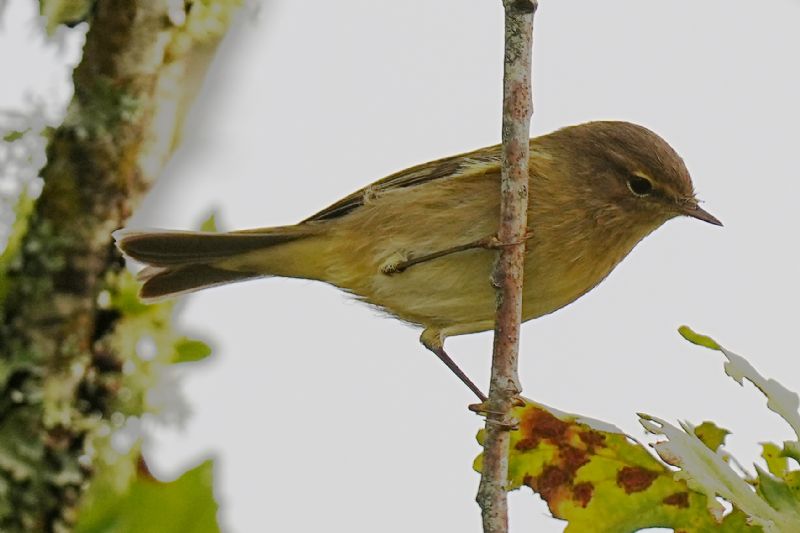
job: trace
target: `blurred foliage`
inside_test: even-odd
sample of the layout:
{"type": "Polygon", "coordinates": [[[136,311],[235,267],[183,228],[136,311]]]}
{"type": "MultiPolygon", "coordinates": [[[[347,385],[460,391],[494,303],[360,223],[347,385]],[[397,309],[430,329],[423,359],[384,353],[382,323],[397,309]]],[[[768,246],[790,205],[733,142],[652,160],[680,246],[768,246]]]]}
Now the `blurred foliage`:
{"type": "Polygon", "coordinates": [[[138,297],[139,284],[129,272],[123,271],[118,274],[107,274],[107,290],[99,294],[98,307],[118,315],[114,332],[107,339],[108,353],[131,354],[121,365],[123,379],[114,398],[114,411],[107,429],[94,432],[95,437],[88,448],[93,451],[92,464],[98,468],[83,502],[77,532],[131,532],[135,531],[184,532],[215,532],[219,530],[215,516],[217,507],[213,498],[211,477],[212,465],[209,461],[190,471],[174,482],[162,483],[152,478],[146,469],[139,450],[142,436],[141,421],[149,417],[163,422],[181,423],[187,410],[170,379],[170,367],[175,364],[201,360],[211,354],[211,348],[201,341],[188,338],[176,332],[171,324],[176,303],[143,304],[138,297]],[[129,440],[129,449],[125,450],[113,441],[120,433],[129,440]],[[167,388],[167,396],[152,393],[167,388]]]}
{"type": "Polygon", "coordinates": [[[25,110],[0,109],[0,188],[0,254],[6,259],[6,265],[0,265],[0,272],[5,271],[9,266],[7,261],[18,249],[27,228],[27,221],[33,209],[33,201],[38,195],[41,184],[38,174],[46,161],[45,150],[46,144],[52,132],[50,125],[57,123],[60,117],[47,116],[42,106],[34,106],[25,110]],[[15,243],[9,243],[10,233],[14,234],[15,243]],[[11,252],[3,252],[9,245],[13,248],[11,252]]]}
{"type": "Polygon", "coordinates": [[[211,348],[203,342],[198,340],[190,339],[184,337],[175,343],[176,363],[185,362],[194,362],[204,359],[209,356],[212,352],[211,348]]]}
{"type": "MultiPolygon", "coordinates": [[[[0,468],[18,482],[35,481],[39,463],[45,460],[46,453],[33,427],[23,422],[26,411],[18,406],[41,404],[49,424],[80,424],[80,431],[86,434],[84,453],[71,468],[63,465],[60,483],[79,481],[81,469],[92,468],[94,473],[82,505],[80,531],[114,532],[143,531],[218,531],[210,485],[210,462],[172,483],[159,483],[139,473],[142,421],[148,419],[169,423],[181,422],[187,410],[170,377],[170,367],[175,364],[204,359],[212,350],[203,342],[185,337],[173,330],[174,302],[146,305],[140,302],[137,295],[139,284],[129,272],[107,273],[105,288],[98,297],[100,320],[113,320],[115,324],[111,332],[98,341],[89,369],[76,369],[90,374],[84,382],[76,405],[68,405],[55,401],[58,391],[14,390],[0,402],[0,468]],[[169,394],[153,394],[166,388],[169,394]],[[112,413],[107,418],[101,412],[112,413]]],[[[0,383],[22,369],[36,373],[37,367],[24,351],[15,351],[12,358],[0,358],[0,383]]],[[[18,512],[13,503],[18,494],[0,478],[0,520],[18,512]]]]}
{"type": "MultiPolygon", "coordinates": [[[[94,345],[91,358],[79,357],[72,362],[72,374],[84,377],[74,404],[62,402],[65,384],[50,380],[39,390],[20,377],[42,374],[42,355],[24,347],[21,341],[0,333],[0,388],[7,392],[0,397],[0,473],[0,531],[19,530],[10,524],[25,524],[24,531],[40,530],[33,517],[27,519],[18,499],[26,496],[18,487],[23,484],[32,493],[48,494],[50,485],[66,487],[82,484],[88,470],[94,472],[80,513],[82,531],[218,531],[210,483],[211,467],[209,462],[172,483],[160,483],[139,473],[142,420],[148,417],[165,422],[179,422],[187,410],[169,377],[172,364],[202,360],[212,352],[205,343],[173,331],[174,303],[144,305],[138,298],[139,284],[129,272],[113,268],[106,273],[97,301],[97,331],[112,328],[94,345]],[[78,444],[66,432],[50,431],[47,443],[40,439],[40,427],[30,422],[41,409],[46,427],[69,427],[79,435],[85,435],[84,452],[75,462],[53,457],[51,449],[67,449],[78,444]],[[40,468],[43,462],[60,461],[58,478],[41,477],[40,468]],[[148,505],[146,513],[137,512],[133,512],[142,504],[148,505]],[[167,386],[170,394],[153,394],[167,386]],[[126,441],[121,449],[118,441],[126,441]]],[[[37,253],[37,241],[25,240],[37,200],[26,188],[20,188],[6,242],[0,248],[0,316],[12,279],[5,273],[19,270],[22,252],[37,253]]],[[[35,152],[44,146],[28,146],[27,141],[22,151],[10,152],[35,173],[44,159],[35,152]]],[[[4,134],[3,142],[17,144],[42,133],[12,130],[4,134]]],[[[46,290],[48,281],[42,278],[31,291],[46,290]]],[[[25,184],[31,176],[17,180],[25,184]]]]}
{"type": "MultiPolygon", "coordinates": [[[[680,428],[652,416],[640,414],[642,425],[648,432],[666,438],[651,445],[658,455],[654,456],[643,446],[609,424],[559,412],[528,400],[513,412],[520,425],[511,434],[509,465],[509,491],[528,485],[546,501],[554,517],[568,521],[565,532],[603,531],[609,533],[628,533],[654,527],[672,528],[683,533],[704,532],[738,532],[797,533],[800,528],[800,442],[793,440],[782,444],[762,443],[762,456],[767,468],[755,465],[755,474],[749,473],[725,451],[724,444],[729,431],[707,421],[697,426],[682,421],[680,428]],[[727,501],[733,509],[728,513],[719,499],[727,501]]],[[[742,357],[724,348],[713,339],[684,326],[678,331],[688,340],[698,345],[722,352],[726,357],[725,372],[740,384],[746,380],[754,384],[767,398],[767,406],[782,417],[800,438],[800,397],[772,379],[764,378],[742,357]]],[[[480,472],[482,456],[477,456],[474,467],[480,472]]],[[[478,441],[483,443],[483,429],[478,435],[478,441]]]]}
{"type": "Polygon", "coordinates": [[[170,23],[182,29],[173,40],[167,52],[170,55],[182,55],[188,49],[199,44],[216,42],[220,36],[225,34],[229,26],[233,15],[238,7],[242,4],[242,0],[184,0],[184,2],[173,2],[173,7],[169,13],[170,23]]]}
{"type": "Polygon", "coordinates": [[[18,131],[14,130],[8,132],[3,135],[2,140],[8,143],[12,143],[19,140],[23,138],[27,131],[18,131]]]}
{"type": "Polygon", "coordinates": [[[87,493],[84,510],[75,529],[75,533],[130,533],[135,532],[182,533],[216,533],[220,531],[216,519],[217,505],[213,497],[212,462],[206,461],[198,466],[188,471],[175,481],[166,483],[155,480],[143,467],[138,471],[124,493],[102,490],[101,484],[95,481],[94,488],[87,493]]]}
{"type": "Polygon", "coordinates": [[[39,0],[40,12],[46,20],[46,30],[49,35],[53,35],[56,30],[60,25],[73,26],[85,20],[89,15],[95,0],[39,0]]]}
{"type": "Polygon", "coordinates": [[[19,250],[22,243],[23,237],[26,233],[30,216],[33,211],[34,199],[23,190],[18,199],[17,204],[14,209],[14,221],[12,224],[5,247],[0,246],[0,314],[2,314],[3,301],[8,290],[7,279],[5,274],[15,259],[19,257],[19,250]]]}
{"type": "Polygon", "coordinates": [[[216,213],[212,213],[200,224],[200,231],[209,232],[217,232],[218,230],[217,226],[216,213]]]}

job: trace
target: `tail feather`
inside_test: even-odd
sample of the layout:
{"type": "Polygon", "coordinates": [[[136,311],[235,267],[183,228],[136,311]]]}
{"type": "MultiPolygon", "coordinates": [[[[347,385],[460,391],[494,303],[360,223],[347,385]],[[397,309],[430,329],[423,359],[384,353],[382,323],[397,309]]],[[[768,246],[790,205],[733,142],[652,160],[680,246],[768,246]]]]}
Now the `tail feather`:
{"type": "Polygon", "coordinates": [[[257,273],[239,272],[221,269],[210,265],[200,264],[190,264],[185,266],[171,268],[167,267],[147,267],[140,272],[139,277],[143,284],[140,290],[140,297],[145,301],[150,302],[218,285],[247,280],[261,276],[257,273]]]}
{"type": "Polygon", "coordinates": [[[304,237],[308,233],[289,228],[272,228],[258,232],[244,232],[224,233],[177,231],[163,231],[145,232],[121,230],[114,234],[118,246],[123,253],[135,260],[154,266],[165,266],[207,263],[235,255],[241,254],[292,241],[304,237]]]}
{"type": "MultiPolygon", "coordinates": [[[[222,284],[245,280],[272,274],[269,268],[259,270],[259,264],[236,264],[237,258],[253,257],[251,252],[262,252],[267,249],[282,249],[281,244],[292,242],[314,234],[310,227],[289,226],[227,233],[172,231],[139,231],[121,230],[114,233],[118,248],[127,256],[146,265],[137,277],[144,282],[139,293],[142,299],[151,301],[222,284]]],[[[279,252],[275,259],[280,263],[284,258],[279,252]]]]}

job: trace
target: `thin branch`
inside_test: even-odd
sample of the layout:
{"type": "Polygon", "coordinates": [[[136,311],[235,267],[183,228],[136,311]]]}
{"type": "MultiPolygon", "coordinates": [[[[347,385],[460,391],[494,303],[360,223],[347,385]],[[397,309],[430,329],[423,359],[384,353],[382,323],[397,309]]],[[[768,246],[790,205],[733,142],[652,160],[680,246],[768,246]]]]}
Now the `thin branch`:
{"type": "Polygon", "coordinates": [[[477,500],[482,509],[484,533],[508,532],[507,491],[509,430],[513,425],[511,411],[521,390],[517,372],[520,324],[521,320],[524,255],[527,229],[529,134],[532,111],[531,92],[531,64],[534,14],[538,6],[537,0],[503,0],[505,12],[505,49],[502,142],[501,215],[498,240],[509,245],[501,247],[491,281],[497,289],[497,310],[489,398],[485,403],[486,421],[482,474],[477,500]]]}

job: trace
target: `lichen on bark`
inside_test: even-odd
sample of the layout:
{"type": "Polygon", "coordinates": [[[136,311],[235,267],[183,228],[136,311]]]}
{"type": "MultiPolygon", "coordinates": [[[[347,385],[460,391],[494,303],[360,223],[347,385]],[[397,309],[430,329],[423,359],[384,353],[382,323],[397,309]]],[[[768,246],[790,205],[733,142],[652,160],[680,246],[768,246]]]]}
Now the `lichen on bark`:
{"type": "Polygon", "coordinates": [[[122,367],[132,354],[122,352],[114,338],[129,309],[103,305],[101,294],[118,292],[120,280],[124,279],[123,264],[112,243],[111,232],[124,224],[171,154],[187,108],[239,1],[190,1],[148,0],[141,2],[107,0],[95,2],[87,16],[89,27],[83,57],[74,74],[75,93],[63,125],[53,131],[47,149],[47,162],[41,173],[45,185],[27,220],[12,258],[5,257],[0,312],[0,531],[66,531],[74,524],[80,499],[98,469],[91,446],[101,428],[108,428],[112,414],[135,415],[142,405],[120,404],[118,394],[125,380],[122,367]]]}

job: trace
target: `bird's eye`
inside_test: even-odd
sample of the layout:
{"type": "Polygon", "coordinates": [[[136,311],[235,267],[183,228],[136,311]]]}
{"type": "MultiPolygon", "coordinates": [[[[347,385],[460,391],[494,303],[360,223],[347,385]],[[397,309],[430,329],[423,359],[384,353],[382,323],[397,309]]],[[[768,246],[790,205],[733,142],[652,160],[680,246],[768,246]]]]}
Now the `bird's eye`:
{"type": "Polygon", "coordinates": [[[629,177],[627,183],[628,187],[633,194],[640,197],[649,195],[653,189],[653,185],[650,179],[639,175],[634,174],[629,177]]]}

